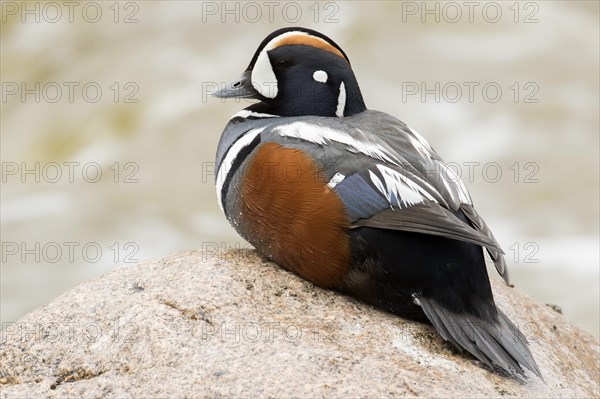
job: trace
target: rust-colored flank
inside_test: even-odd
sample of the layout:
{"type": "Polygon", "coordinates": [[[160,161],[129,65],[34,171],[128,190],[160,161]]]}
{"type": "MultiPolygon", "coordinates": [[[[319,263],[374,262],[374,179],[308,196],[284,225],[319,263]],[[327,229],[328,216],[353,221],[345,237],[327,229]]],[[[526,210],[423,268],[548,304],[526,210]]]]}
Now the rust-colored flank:
{"type": "Polygon", "coordinates": [[[349,222],[344,206],[337,194],[328,186],[313,160],[299,150],[282,147],[275,143],[264,143],[250,161],[240,193],[240,211],[244,216],[244,224],[247,228],[247,239],[262,252],[269,255],[276,263],[321,286],[329,287],[340,281],[348,271],[351,261],[349,238],[346,232],[349,222]]]}

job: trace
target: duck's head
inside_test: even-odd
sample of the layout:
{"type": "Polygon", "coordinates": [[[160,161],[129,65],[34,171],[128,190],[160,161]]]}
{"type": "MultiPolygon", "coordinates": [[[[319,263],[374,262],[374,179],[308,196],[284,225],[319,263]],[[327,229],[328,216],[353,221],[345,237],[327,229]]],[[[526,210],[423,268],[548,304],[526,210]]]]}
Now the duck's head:
{"type": "Polygon", "coordinates": [[[346,54],[334,41],[322,34],[310,29],[293,27],[277,30],[266,37],[256,51],[249,65],[239,78],[228,83],[212,95],[219,97],[257,98],[260,102],[247,108],[252,111],[282,116],[303,116],[308,115],[334,117],[349,116],[366,110],[359,87],[346,54]]]}

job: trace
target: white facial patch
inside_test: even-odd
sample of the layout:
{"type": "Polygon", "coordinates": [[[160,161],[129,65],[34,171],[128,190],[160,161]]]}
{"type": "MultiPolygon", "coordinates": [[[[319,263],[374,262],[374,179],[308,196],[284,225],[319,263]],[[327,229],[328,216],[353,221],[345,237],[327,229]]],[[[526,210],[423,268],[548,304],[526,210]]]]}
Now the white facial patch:
{"type": "Polygon", "coordinates": [[[336,116],[341,117],[343,117],[346,103],[346,94],[344,82],[343,81],[340,85],[338,98],[338,102],[336,112],[336,116]]]}
{"type": "Polygon", "coordinates": [[[274,48],[279,41],[289,36],[302,35],[309,35],[308,33],[299,31],[290,31],[276,37],[271,40],[261,51],[253,67],[251,75],[251,81],[253,88],[266,98],[275,98],[278,93],[278,83],[268,55],[268,51],[274,48]]]}
{"type": "Polygon", "coordinates": [[[325,83],[326,83],[328,79],[328,75],[325,71],[319,70],[318,70],[313,73],[313,79],[318,82],[325,83]]]}
{"type": "Polygon", "coordinates": [[[270,63],[266,48],[259,54],[251,74],[251,81],[253,88],[265,97],[270,98],[275,98],[278,92],[277,79],[270,63]]]}

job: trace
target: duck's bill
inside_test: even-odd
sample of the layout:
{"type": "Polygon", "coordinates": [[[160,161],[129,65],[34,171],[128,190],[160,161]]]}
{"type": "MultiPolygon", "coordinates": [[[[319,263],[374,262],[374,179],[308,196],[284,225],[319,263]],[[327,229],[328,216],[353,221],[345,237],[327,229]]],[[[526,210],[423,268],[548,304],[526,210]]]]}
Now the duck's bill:
{"type": "Polygon", "coordinates": [[[250,75],[252,71],[246,71],[241,74],[239,78],[224,84],[210,93],[213,96],[221,98],[259,98],[259,93],[253,88],[250,75]]]}

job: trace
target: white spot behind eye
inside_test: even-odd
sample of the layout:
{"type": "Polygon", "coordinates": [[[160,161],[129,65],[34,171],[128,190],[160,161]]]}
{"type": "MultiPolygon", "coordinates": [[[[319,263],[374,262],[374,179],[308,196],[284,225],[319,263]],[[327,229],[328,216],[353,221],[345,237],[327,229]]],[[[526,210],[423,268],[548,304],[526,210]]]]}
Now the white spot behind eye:
{"type": "Polygon", "coordinates": [[[328,79],[328,75],[325,71],[319,70],[318,70],[313,73],[313,79],[318,82],[325,83],[326,83],[328,79]]]}
{"type": "Polygon", "coordinates": [[[336,116],[341,117],[343,117],[346,103],[346,95],[345,86],[343,82],[340,85],[339,91],[338,102],[336,112],[336,116]]]}

